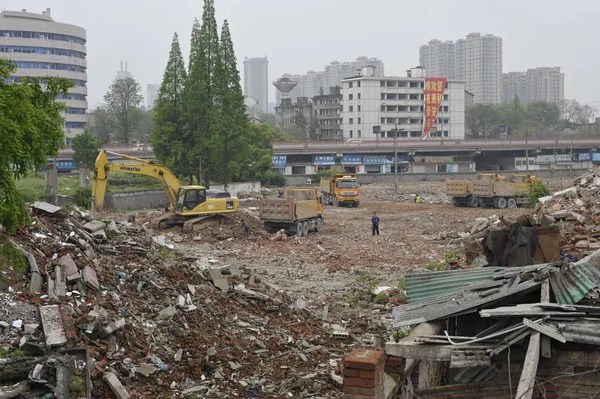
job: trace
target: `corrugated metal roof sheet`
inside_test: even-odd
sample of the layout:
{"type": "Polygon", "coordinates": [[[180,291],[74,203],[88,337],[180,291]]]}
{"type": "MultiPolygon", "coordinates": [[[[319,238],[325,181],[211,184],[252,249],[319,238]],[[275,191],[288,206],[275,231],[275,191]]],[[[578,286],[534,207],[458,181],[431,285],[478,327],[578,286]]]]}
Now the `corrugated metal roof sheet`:
{"type": "Polygon", "coordinates": [[[529,291],[540,285],[540,281],[531,280],[510,286],[506,284],[498,288],[498,292],[482,296],[479,292],[463,291],[450,295],[431,298],[418,302],[395,307],[393,310],[394,328],[399,328],[435,320],[447,318],[453,315],[469,311],[475,310],[480,307],[514,295],[524,293],[529,291]]]}
{"type": "Polygon", "coordinates": [[[406,289],[408,302],[413,303],[422,301],[428,299],[456,293],[467,287],[488,281],[505,278],[509,278],[520,273],[532,270],[539,270],[549,266],[556,267],[561,266],[560,262],[543,264],[520,267],[489,267],[436,272],[410,273],[405,276],[406,289]]]}
{"type": "Polygon", "coordinates": [[[600,345],[600,323],[595,323],[591,322],[587,323],[559,323],[558,328],[560,332],[568,341],[586,344],[596,345],[600,345]]]}
{"type": "Polygon", "coordinates": [[[452,294],[457,292],[461,289],[470,285],[491,279],[496,271],[494,268],[480,268],[476,269],[471,269],[436,272],[413,273],[405,275],[407,297],[409,302],[418,302],[428,298],[452,294]]]}
{"type": "Polygon", "coordinates": [[[561,304],[575,304],[582,300],[591,289],[600,285],[600,271],[593,262],[583,261],[567,267],[559,272],[552,273],[550,277],[551,286],[557,302],[561,304]]]}

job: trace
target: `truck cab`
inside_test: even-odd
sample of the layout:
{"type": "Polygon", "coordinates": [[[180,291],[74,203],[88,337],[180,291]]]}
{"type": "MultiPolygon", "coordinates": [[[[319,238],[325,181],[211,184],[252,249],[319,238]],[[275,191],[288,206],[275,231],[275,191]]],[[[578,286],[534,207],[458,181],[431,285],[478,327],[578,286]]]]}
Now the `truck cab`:
{"type": "Polygon", "coordinates": [[[330,179],[321,179],[321,190],[323,194],[324,202],[335,206],[349,206],[358,207],[360,202],[359,183],[355,174],[333,174],[330,179]]]}

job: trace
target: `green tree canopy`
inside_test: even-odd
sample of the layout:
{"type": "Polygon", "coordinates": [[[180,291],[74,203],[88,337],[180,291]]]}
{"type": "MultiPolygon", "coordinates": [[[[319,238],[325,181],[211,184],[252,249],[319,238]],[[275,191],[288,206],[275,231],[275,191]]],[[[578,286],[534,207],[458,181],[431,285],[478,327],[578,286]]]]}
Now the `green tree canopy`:
{"type": "Polygon", "coordinates": [[[543,101],[537,101],[531,103],[527,105],[527,117],[531,122],[547,127],[556,127],[558,124],[560,119],[561,113],[560,109],[557,104],[543,101]]]}
{"type": "Polygon", "coordinates": [[[116,123],[114,115],[105,105],[103,106],[99,106],[91,111],[92,119],[90,130],[91,133],[105,144],[111,143],[114,137],[115,127],[116,123]]]}
{"type": "Polygon", "coordinates": [[[57,95],[66,94],[72,83],[65,79],[45,77],[43,88],[38,79],[27,78],[20,84],[4,82],[16,69],[15,65],[8,60],[0,59],[0,155],[0,222],[11,234],[18,226],[28,222],[28,215],[23,202],[16,191],[15,178],[23,176],[33,169],[47,165],[47,156],[56,156],[64,140],[63,121],[60,112],[65,109],[64,105],[56,100],[57,95]]]}
{"type": "Polygon", "coordinates": [[[185,174],[186,170],[185,164],[187,147],[184,140],[184,127],[185,123],[184,116],[183,97],[187,75],[177,33],[173,37],[169,58],[163,77],[154,109],[154,125],[152,131],[151,140],[154,152],[159,161],[173,170],[173,172],[179,175],[185,174]]]}
{"type": "Polygon", "coordinates": [[[104,98],[115,117],[117,130],[121,141],[127,145],[130,141],[130,137],[136,126],[137,120],[134,108],[138,107],[143,99],[141,92],[141,87],[135,79],[129,77],[124,79],[119,79],[110,86],[109,91],[105,94],[104,98]]]}
{"type": "Polygon", "coordinates": [[[87,129],[83,133],[73,138],[72,143],[72,148],[74,152],[73,160],[77,167],[80,163],[85,163],[91,166],[93,166],[97,157],[102,144],[102,142],[91,134],[87,129]]]}

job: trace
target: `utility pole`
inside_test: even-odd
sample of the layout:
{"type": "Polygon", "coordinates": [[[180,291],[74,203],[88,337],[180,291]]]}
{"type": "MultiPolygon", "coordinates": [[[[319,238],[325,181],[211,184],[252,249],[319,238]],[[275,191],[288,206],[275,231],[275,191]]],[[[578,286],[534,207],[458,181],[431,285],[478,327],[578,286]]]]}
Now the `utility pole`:
{"type": "Polygon", "coordinates": [[[394,194],[397,195],[397,138],[398,126],[396,122],[394,130],[394,186],[393,184],[394,190],[394,194]]]}
{"type": "Polygon", "coordinates": [[[525,136],[526,144],[525,142],[526,150],[526,171],[528,175],[529,173],[529,158],[528,139],[528,134],[530,133],[535,134],[536,132],[536,126],[534,125],[530,126],[526,132],[525,136]]]}

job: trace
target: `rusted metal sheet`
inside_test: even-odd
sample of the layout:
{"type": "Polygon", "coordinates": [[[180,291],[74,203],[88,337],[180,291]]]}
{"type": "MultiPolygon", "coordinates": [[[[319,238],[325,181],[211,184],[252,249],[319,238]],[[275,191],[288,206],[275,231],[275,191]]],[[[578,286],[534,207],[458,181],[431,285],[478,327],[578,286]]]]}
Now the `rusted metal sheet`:
{"type": "Polygon", "coordinates": [[[534,255],[534,263],[544,263],[560,261],[561,257],[560,250],[560,230],[558,226],[546,227],[538,228],[538,247],[534,255]]]}

